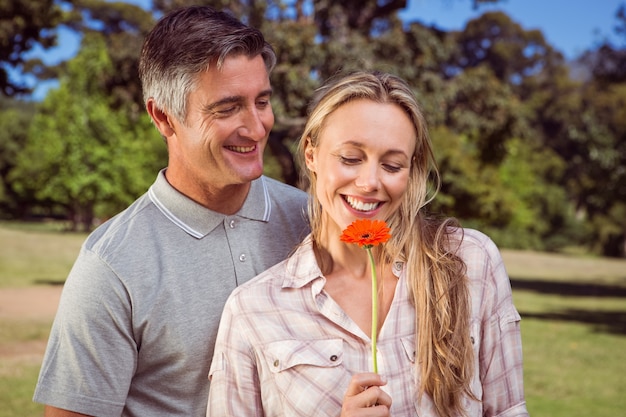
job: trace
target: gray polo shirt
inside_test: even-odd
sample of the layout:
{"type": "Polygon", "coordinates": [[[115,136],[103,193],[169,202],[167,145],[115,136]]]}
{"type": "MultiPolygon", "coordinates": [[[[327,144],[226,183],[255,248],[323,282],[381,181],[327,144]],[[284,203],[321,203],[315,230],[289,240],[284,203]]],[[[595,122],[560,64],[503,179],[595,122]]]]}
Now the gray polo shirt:
{"type": "Polygon", "coordinates": [[[235,287],[285,258],[308,232],[305,216],[306,193],[266,177],[254,181],[243,207],[236,215],[228,216],[210,211],[179,193],[168,184],[162,170],[150,190],[124,211],[95,230],[85,242],[65,284],[34,396],[34,401],[86,414],[105,417],[112,416],[205,416],[208,392],[208,374],[219,320],[225,300],[235,287]]]}

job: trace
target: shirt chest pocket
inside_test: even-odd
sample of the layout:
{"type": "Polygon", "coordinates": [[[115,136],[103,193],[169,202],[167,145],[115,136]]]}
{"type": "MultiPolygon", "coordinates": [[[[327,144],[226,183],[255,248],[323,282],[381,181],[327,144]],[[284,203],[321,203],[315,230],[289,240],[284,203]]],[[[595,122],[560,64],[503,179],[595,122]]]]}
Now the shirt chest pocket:
{"type": "Polygon", "coordinates": [[[335,416],[340,408],[342,399],[351,377],[343,365],[344,345],[343,339],[329,339],[327,340],[286,340],[269,343],[260,349],[260,365],[259,374],[262,400],[265,410],[281,410],[280,416],[335,416]],[[325,399],[320,404],[320,398],[325,399]]]}
{"type": "Polygon", "coordinates": [[[326,340],[310,340],[306,341],[298,340],[286,340],[273,342],[264,346],[262,354],[269,370],[273,373],[279,373],[301,365],[325,368],[336,367],[342,363],[343,357],[343,341],[340,339],[330,339],[326,340]]]}

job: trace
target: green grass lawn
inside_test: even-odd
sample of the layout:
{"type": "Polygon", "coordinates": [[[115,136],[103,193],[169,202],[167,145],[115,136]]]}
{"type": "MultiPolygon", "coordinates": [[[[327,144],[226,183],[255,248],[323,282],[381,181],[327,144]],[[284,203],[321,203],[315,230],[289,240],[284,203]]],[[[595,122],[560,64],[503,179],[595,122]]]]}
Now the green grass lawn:
{"type": "Polygon", "coordinates": [[[522,329],[526,398],[530,415],[538,417],[613,417],[626,415],[626,261],[517,251],[502,251],[512,283],[515,304],[522,317],[522,329]]]}
{"type": "Polygon", "coordinates": [[[62,283],[65,279],[87,234],[63,232],[58,223],[16,223],[0,222],[0,283],[0,287],[19,287],[38,284],[62,283]]]}
{"type": "Polygon", "coordinates": [[[9,322],[5,320],[0,320],[0,405],[0,417],[16,417],[21,416],[28,417],[43,416],[43,406],[32,402],[33,391],[38,375],[41,362],[41,355],[23,355],[17,356],[2,354],[6,352],[12,352],[20,349],[27,350],[30,344],[43,345],[48,337],[51,321],[27,320],[18,320],[9,322]]]}
{"type": "MultiPolygon", "coordinates": [[[[515,303],[522,316],[522,333],[524,345],[525,385],[528,408],[532,417],[613,417],[626,415],[626,309],[626,261],[588,257],[503,250],[503,256],[512,281],[515,303]]],[[[50,226],[30,226],[0,223],[0,288],[63,282],[86,235],[63,233],[50,226]]],[[[0,417],[42,417],[42,407],[31,401],[41,358],[23,358],[18,361],[3,359],[1,352],[20,343],[45,343],[51,322],[21,320],[9,323],[0,319],[0,417]]]]}

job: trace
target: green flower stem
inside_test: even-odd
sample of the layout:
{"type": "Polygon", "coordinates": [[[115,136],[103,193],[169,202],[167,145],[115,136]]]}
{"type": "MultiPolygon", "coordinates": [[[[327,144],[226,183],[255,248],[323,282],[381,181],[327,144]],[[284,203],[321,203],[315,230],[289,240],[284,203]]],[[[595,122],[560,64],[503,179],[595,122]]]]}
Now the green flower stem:
{"type": "Polygon", "coordinates": [[[377,357],[377,338],[378,316],[378,290],[376,270],[373,255],[371,250],[371,246],[364,246],[368,254],[370,263],[372,278],[372,326],[371,335],[372,351],[373,371],[378,374],[377,357]]]}

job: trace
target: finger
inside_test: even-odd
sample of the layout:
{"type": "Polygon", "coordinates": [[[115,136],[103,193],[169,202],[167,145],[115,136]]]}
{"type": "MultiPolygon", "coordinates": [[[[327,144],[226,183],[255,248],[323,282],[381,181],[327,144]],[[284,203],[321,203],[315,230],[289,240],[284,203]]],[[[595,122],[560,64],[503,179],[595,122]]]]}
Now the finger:
{"type": "Polygon", "coordinates": [[[345,395],[348,396],[354,396],[360,394],[368,388],[374,386],[382,386],[386,384],[386,380],[381,376],[375,373],[361,373],[353,375],[345,395]]]}
{"type": "Polygon", "coordinates": [[[376,399],[374,404],[375,404],[380,407],[384,407],[388,410],[391,406],[392,402],[392,399],[390,395],[380,388],[378,387],[372,387],[372,390],[376,390],[376,399]]]}
{"type": "Polygon", "coordinates": [[[383,391],[380,387],[386,384],[386,380],[378,374],[372,373],[363,373],[353,375],[344,398],[341,415],[342,417],[355,416],[363,417],[374,416],[384,417],[389,415],[389,408],[391,404],[391,397],[383,391]]]}
{"type": "Polygon", "coordinates": [[[364,407],[372,407],[380,405],[386,407],[390,407],[392,401],[390,396],[383,390],[377,386],[373,386],[368,388],[361,394],[359,396],[364,407]]]}

